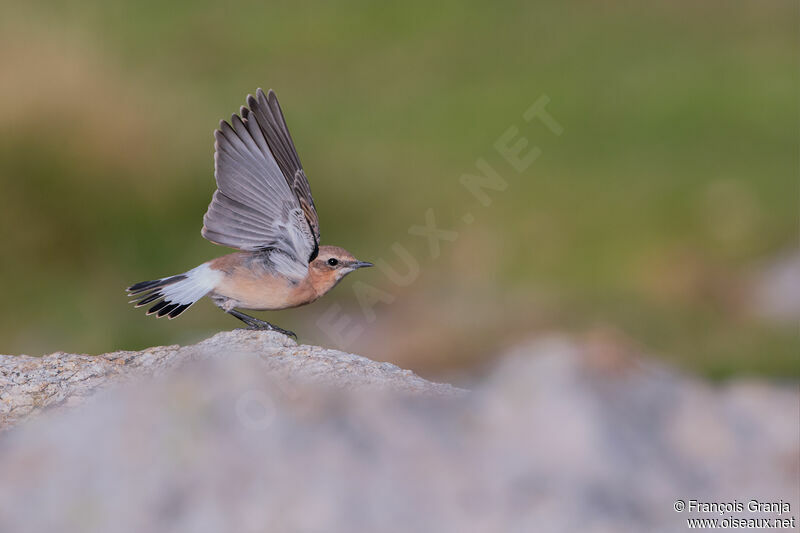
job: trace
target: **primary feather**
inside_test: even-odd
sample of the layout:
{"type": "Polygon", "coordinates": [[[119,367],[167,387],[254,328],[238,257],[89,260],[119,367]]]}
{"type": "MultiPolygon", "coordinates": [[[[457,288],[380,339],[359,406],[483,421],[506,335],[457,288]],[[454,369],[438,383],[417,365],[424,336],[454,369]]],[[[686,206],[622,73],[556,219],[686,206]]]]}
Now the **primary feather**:
{"type": "Polygon", "coordinates": [[[264,251],[268,260],[283,274],[294,279],[301,279],[307,272],[308,264],[318,252],[319,226],[309,187],[274,93],[270,91],[269,99],[259,88],[256,97],[248,96],[248,108],[242,108],[240,115],[233,115],[230,123],[222,121],[215,133],[215,176],[218,188],[204,217],[203,236],[212,242],[246,251],[264,251]]]}

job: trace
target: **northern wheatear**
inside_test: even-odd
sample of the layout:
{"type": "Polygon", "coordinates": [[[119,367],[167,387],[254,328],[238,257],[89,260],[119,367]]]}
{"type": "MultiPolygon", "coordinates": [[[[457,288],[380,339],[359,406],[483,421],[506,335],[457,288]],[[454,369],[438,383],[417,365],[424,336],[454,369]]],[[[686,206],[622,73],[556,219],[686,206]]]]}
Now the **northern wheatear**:
{"type": "Polygon", "coordinates": [[[182,274],[136,284],[126,289],[136,307],[154,303],[146,313],[173,319],[206,295],[221,309],[246,323],[252,329],[274,330],[297,337],[294,333],[242,313],[236,309],[276,310],[300,306],[314,301],[329,291],[347,274],[370,263],[356,260],[352,254],[340,247],[319,245],[320,233],[318,217],[309,186],[277,99],[272,89],[266,96],[260,88],[229,122],[222,121],[215,133],[215,175],[217,187],[205,216],[201,235],[213,243],[241,250],[207,262],[182,274]]]}

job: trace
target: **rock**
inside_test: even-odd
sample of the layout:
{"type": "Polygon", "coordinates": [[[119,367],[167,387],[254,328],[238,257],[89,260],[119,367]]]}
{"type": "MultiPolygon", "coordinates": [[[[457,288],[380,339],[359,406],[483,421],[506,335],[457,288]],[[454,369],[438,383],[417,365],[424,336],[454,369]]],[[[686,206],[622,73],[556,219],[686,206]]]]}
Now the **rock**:
{"type": "Polygon", "coordinates": [[[282,336],[236,333],[236,350],[228,350],[230,336],[217,336],[192,348],[157,348],[180,356],[139,355],[143,375],[149,376],[107,389],[77,409],[45,413],[0,435],[0,531],[119,532],[404,531],[575,531],[606,532],[686,530],[686,516],[719,518],[729,515],[675,512],[675,500],[788,502],[790,513],[728,513],[739,518],[797,518],[800,447],[800,396],[796,385],[778,386],[761,382],[735,382],[719,388],[685,376],[641,357],[559,337],[530,341],[511,351],[468,394],[424,381],[399,369],[354,356],[285,342],[282,336]],[[186,360],[179,368],[163,363],[173,358],[186,360]],[[217,349],[239,352],[213,355],[217,349]]]}
{"type": "Polygon", "coordinates": [[[78,405],[88,397],[102,389],[126,380],[157,375],[180,366],[191,360],[210,358],[225,358],[238,354],[256,354],[262,363],[261,372],[291,380],[312,381],[336,387],[369,386],[383,389],[448,394],[458,393],[458,389],[450,386],[432,383],[389,363],[379,363],[353,354],[306,345],[300,345],[284,335],[273,332],[239,330],[220,333],[198,344],[184,347],[176,345],[155,347],[140,351],[120,351],[94,356],[71,354],[59,352],[41,357],[0,355],[0,430],[46,408],[78,405]]]}
{"type": "Polygon", "coordinates": [[[770,261],[761,268],[753,280],[752,295],[751,299],[754,312],[759,316],[770,321],[795,327],[800,319],[800,250],[789,250],[770,261]]]}

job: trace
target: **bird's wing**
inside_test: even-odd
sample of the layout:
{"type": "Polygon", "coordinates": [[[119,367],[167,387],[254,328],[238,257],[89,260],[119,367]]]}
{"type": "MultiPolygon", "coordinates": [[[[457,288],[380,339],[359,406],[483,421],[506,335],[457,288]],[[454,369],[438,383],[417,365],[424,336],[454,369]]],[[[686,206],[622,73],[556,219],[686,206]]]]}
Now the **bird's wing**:
{"type": "Polygon", "coordinates": [[[261,127],[268,145],[290,188],[294,192],[318,243],[320,239],[320,232],[318,216],[314,204],[309,184],[301,164],[283,114],[275,93],[270,89],[266,96],[262,90],[258,89],[255,97],[248,95],[247,104],[261,127]]]}
{"type": "MultiPolygon", "coordinates": [[[[318,251],[318,240],[307,218],[306,211],[281,170],[265,136],[266,127],[253,109],[241,108],[241,116],[233,115],[229,124],[223,120],[215,134],[215,175],[218,187],[204,217],[203,237],[214,243],[247,251],[268,250],[270,260],[280,272],[292,278],[301,278],[306,275],[308,263],[318,251]]],[[[256,102],[256,111],[262,107],[256,102]]]]}

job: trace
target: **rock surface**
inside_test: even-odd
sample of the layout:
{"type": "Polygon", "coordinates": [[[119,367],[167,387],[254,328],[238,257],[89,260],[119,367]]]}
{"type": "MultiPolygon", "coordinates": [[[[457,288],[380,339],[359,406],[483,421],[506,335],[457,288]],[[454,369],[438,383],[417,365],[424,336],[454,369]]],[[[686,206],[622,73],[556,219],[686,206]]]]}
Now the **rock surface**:
{"type": "MultiPolygon", "coordinates": [[[[511,351],[468,393],[428,382],[394,367],[338,352],[300,346],[266,333],[222,334],[190,348],[166,347],[140,353],[138,364],[126,356],[105,357],[91,379],[121,379],[115,365],[137,367],[145,378],[104,390],[79,408],[43,414],[0,435],[0,531],[118,532],[447,531],[469,532],[526,531],[684,531],[687,516],[716,518],[729,515],[675,512],[675,500],[789,502],[790,513],[730,513],[739,518],[798,518],[800,462],[800,395],[796,384],[778,386],[753,381],[714,387],[639,358],[602,350],[560,337],[528,342],[511,351]],[[179,369],[166,361],[184,360],[179,369]]],[[[50,377],[57,363],[20,360],[50,377]]],[[[63,374],[73,380],[81,364],[63,374]]]]}
{"type": "Polygon", "coordinates": [[[22,418],[36,413],[45,408],[77,405],[93,394],[116,383],[145,376],[154,376],[183,365],[191,360],[227,357],[244,354],[256,354],[262,363],[263,373],[306,382],[317,382],[336,387],[369,386],[387,390],[400,390],[449,394],[459,392],[454,387],[429,382],[408,371],[388,363],[379,363],[360,356],[314,346],[300,345],[284,335],[272,332],[262,332],[239,329],[220,333],[198,344],[184,347],[178,345],[154,347],[141,351],[120,351],[94,356],[58,352],[41,357],[0,355],[0,430],[12,425],[22,418]]]}
{"type": "Polygon", "coordinates": [[[764,265],[753,280],[751,299],[753,303],[753,309],[757,315],[774,322],[795,326],[800,318],[800,250],[789,250],[764,265]]]}

